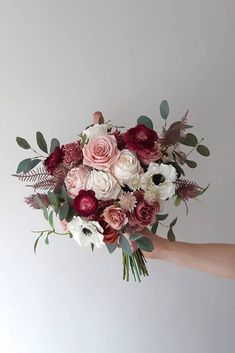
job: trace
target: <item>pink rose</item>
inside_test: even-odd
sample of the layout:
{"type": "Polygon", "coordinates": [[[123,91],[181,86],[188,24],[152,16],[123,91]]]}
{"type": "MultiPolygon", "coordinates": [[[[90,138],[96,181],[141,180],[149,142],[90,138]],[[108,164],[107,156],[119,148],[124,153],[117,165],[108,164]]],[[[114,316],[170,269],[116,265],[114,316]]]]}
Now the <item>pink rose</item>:
{"type": "Polygon", "coordinates": [[[162,154],[160,148],[156,145],[154,149],[151,151],[142,150],[138,155],[140,159],[145,165],[149,165],[151,162],[155,162],[159,160],[162,156],[162,154]]]}
{"type": "Polygon", "coordinates": [[[105,222],[109,224],[113,229],[120,230],[123,226],[127,224],[128,220],[127,216],[126,215],[121,208],[111,205],[104,210],[103,214],[105,222]]]}
{"type": "Polygon", "coordinates": [[[87,181],[90,171],[86,166],[81,165],[81,166],[71,169],[67,174],[64,181],[67,189],[68,195],[73,198],[75,198],[78,194],[81,189],[85,189],[87,181]]]}
{"type": "Polygon", "coordinates": [[[103,136],[99,136],[92,139],[84,146],[83,150],[83,154],[84,158],[83,163],[88,166],[92,167],[99,170],[108,170],[112,164],[116,162],[119,157],[120,153],[117,147],[117,142],[116,138],[112,135],[105,135],[103,136]]]}

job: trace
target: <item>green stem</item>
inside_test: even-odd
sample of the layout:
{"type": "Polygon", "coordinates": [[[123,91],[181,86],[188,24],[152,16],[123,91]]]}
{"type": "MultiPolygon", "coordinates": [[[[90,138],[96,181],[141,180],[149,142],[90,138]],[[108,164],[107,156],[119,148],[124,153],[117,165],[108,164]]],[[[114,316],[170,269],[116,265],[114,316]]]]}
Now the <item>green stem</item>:
{"type": "Polygon", "coordinates": [[[186,158],[195,150],[204,139],[205,138],[201,138],[201,140],[195,145],[197,146],[194,146],[190,152],[186,155],[186,158]]]}

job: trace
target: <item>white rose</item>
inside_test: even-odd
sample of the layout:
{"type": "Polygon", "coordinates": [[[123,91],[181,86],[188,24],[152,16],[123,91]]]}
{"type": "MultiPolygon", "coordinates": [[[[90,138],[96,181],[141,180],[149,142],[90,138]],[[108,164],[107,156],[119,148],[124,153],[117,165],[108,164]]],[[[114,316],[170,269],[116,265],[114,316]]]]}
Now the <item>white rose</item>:
{"type": "Polygon", "coordinates": [[[138,174],[143,172],[143,170],[137,157],[135,153],[130,151],[127,149],[123,149],[120,154],[120,156],[118,160],[112,165],[111,170],[112,175],[115,177],[122,186],[127,185],[129,185],[129,182],[138,174]]]}
{"type": "Polygon", "coordinates": [[[94,191],[97,199],[102,200],[104,200],[117,199],[117,198],[121,192],[121,188],[116,179],[110,174],[103,171],[92,170],[89,176],[87,181],[86,188],[94,191]]]}
{"type": "Polygon", "coordinates": [[[173,196],[175,192],[175,186],[174,182],[176,181],[177,175],[175,168],[171,165],[151,163],[148,168],[147,172],[141,176],[141,185],[144,190],[147,191],[155,190],[161,200],[165,200],[168,198],[173,196]]]}
{"type": "Polygon", "coordinates": [[[89,138],[89,140],[95,137],[106,135],[108,133],[109,125],[107,124],[96,124],[92,126],[83,131],[83,134],[85,134],[88,141],[89,138]]]}

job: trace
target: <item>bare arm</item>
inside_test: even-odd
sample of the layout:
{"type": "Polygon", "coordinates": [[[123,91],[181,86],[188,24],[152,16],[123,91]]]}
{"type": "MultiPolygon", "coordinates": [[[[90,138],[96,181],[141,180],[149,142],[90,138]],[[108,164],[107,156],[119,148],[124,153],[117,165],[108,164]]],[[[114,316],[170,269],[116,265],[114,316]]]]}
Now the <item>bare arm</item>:
{"type": "Polygon", "coordinates": [[[143,235],[147,236],[153,241],[154,249],[152,252],[144,252],[144,256],[147,258],[159,259],[191,268],[232,279],[235,279],[235,245],[231,244],[197,244],[182,242],[171,242],[159,236],[154,235],[147,229],[142,231],[143,235]]]}

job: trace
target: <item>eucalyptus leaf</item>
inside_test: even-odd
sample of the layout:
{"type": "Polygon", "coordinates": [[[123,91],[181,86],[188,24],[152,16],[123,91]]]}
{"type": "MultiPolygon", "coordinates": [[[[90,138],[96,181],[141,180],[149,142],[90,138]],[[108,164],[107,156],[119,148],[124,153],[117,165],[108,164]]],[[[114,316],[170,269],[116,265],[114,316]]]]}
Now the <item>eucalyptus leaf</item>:
{"type": "Polygon", "coordinates": [[[26,149],[26,150],[31,148],[31,147],[27,141],[23,138],[19,137],[16,137],[16,141],[19,146],[24,149],[26,149]]]}
{"type": "Polygon", "coordinates": [[[122,233],[119,238],[119,244],[122,249],[127,255],[131,256],[132,254],[132,252],[129,241],[127,239],[122,233]]]}
{"type": "Polygon", "coordinates": [[[170,164],[175,168],[177,173],[177,176],[179,179],[181,175],[185,176],[184,170],[182,168],[178,163],[174,162],[170,164]]]}
{"type": "Polygon", "coordinates": [[[49,244],[49,233],[48,233],[45,239],[45,242],[48,246],[49,244]]]}
{"type": "Polygon", "coordinates": [[[20,162],[17,168],[16,174],[17,173],[21,173],[21,172],[25,173],[31,165],[31,159],[29,158],[27,159],[25,159],[20,162]]]}
{"type": "Polygon", "coordinates": [[[47,144],[43,135],[40,131],[37,131],[36,136],[38,146],[43,152],[48,153],[47,144]]]}
{"type": "Polygon", "coordinates": [[[130,240],[132,241],[136,241],[136,240],[141,238],[142,236],[143,238],[143,235],[138,233],[135,233],[130,235],[130,240]]]}
{"type": "Polygon", "coordinates": [[[162,118],[166,120],[169,114],[169,105],[167,101],[168,100],[163,100],[160,105],[160,113],[162,118]]]}
{"type": "Polygon", "coordinates": [[[67,216],[69,211],[69,205],[66,203],[62,205],[59,210],[59,217],[60,221],[64,220],[67,216]]]}
{"type": "Polygon", "coordinates": [[[145,237],[143,237],[139,239],[138,238],[137,243],[138,245],[141,250],[149,252],[153,251],[154,247],[152,242],[149,238],[145,237]]]}
{"type": "Polygon", "coordinates": [[[189,168],[196,168],[197,167],[197,163],[195,161],[191,160],[186,160],[185,162],[189,168]]]}
{"type": "Polygon", "coordinates": [[[52,229],[54,229],[54,224],[53,215],[53,211],[51,211],[48,218],[49,223],[52,229]]]}
{"type": "Polygon", "coordinates": [[[60,147],[60,143],[57,138],[52,138],[50,148],[50,153],[54,152],[54,150],[58,147],[60,147]]]}
{"type": "Polygon", "coordinates": [[[167,235],[168,240],[173,242],[174,240],[175,242],[175,235],[172,229],[173,228],[169,228],[167,235]]]}
{"type": "Polygon", "coordinates": [[[53,192],[52,191],[48,191],[48,194],[47,195],[51,205],[57,210],[58,208],[58,199],[57,195],[53,192]]]}
{"type": "Polygon", "coordinates": [[[151,230],[151,232],[155,234],[156,234],[158,227],[158,222],[156,222],[152,225],[151,230]]]}
{"type": "Polygon", "coordinates": [[[177,217],[174,219],[173,220],[170,224],[171,229],[174,225],[175,227],[175,225],[177,221],[177,217]]]}
{"type": "Polygon", "coordinates": [[[108,250],[110,254],[114,252],[116,249],[118,245],[116,244],[118,243],[113,243],[111,244],[105,243],[108,250]]]}
{"type": "Polygon", "coordinates": [[[191,133],[188,133],[180,140],[181,144],[192,147],[194,147],[198,144],[198,140],[196,136],[195,135],[191,133]]]}
{"type": "Polygon", "coordinates": [[[41,237],[43,236],[43,232],[42,231],[36,240],[34,244],[34,252],[36,255],[36,251],[37,249],[38,243],[41,237]]]}
{"type": "Polygon", "coordinates": [[[68,201],[68,197],[67,192],[65,185],[62,185],[61,191],[61,195],[64,201],[68,201]]]}
{"type": "Polygon", "coordinates": [[[73,207],[69,207],[69,209],[68,213],[66,217],[66,221],[69,222],[72,220],[75,215],[75,211],[73,207]]]}
{"type": "Polygon", "coordinates": [[[196,149],[197,149],[197,152],[201,154],[203,156],[208,157],[210,154],[210,152],[208,148],[204,145],[198,145],[196,149]]]}
{"type": "Polygon", "coordinates": [[[137,124],[140,125],[138,124],[142,124],[144,125],[150,129],[153,129],[153,123],[151,119],[148,117],[143,115],[141,116],[137,119],[137,124]]]}
{"type": "Polygon", "coordinates": [[[168,216],[168,214],[158,214],[157,216],[157,220],[160,221],[161,221],[165,220],[168,216]]]}

